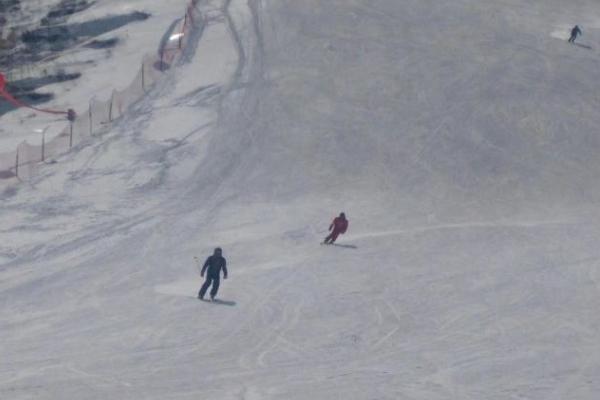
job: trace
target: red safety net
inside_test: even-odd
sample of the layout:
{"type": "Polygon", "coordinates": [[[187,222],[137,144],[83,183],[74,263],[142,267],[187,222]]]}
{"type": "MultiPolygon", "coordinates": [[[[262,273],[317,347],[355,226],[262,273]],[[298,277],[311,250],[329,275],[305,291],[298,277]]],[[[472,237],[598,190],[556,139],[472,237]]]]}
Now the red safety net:
{"type": "Polygon", "coordinates": [[[54,110],[39,108],[32,106],[28,105],[17,99],[7,91],[6,84],[6,80],[3,74],[0,72],[0,96],[10,103],[16,107],[25,107],[40,112],[52,114],[63,114],[65,115],[69,112],[63,111],[54,110]]]}
{"type": "Polygon", "coordinates": [[[113,121],[121,117],[153,87],[165,74],[165,70],[178,63],[190,42],[194,30],[199,28],[203,22],[201,10],[197,6],[199,0],[189,0],[185,16],[174,30],[175,34],[158,53],[147,54],[141,61],[138,71],[128,86],[119,90],[113,90],[110,98],[104,99],[91,98],[86,109],[79,109],[77,114],[72,110],[62,111],[44,110],[26,105],[9,93],[5,77],[0,74],[0,101],[5,100],[18,107],[25,107],[44,112],[67,115],[69,122],[51,136],[41,135],[39,144],[31,144],[24,141],[14,151],[0,152],[0,182],[17,177],[21,180],[27,180],[34,176],[37,166],[42,162],[48,162],[69,151],[72,147],[106,131],[110,128],[113,121]]]}

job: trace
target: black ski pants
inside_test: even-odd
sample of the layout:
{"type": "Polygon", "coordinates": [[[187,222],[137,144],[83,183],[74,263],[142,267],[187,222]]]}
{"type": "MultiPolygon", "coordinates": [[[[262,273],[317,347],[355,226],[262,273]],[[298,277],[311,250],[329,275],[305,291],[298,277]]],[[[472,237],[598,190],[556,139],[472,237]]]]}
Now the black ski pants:
{"type": "Polygon", "coordinates": [[[212,288],[210,292],[211,299],[215,297],[218,291],[220,283],[220,275],[212,276],[208,274],[207,273],[206,278],[206,279],[199,292],[199,297],[202,298],[205,296],[206,292],[211,285],[212,283],[212,288]]]}

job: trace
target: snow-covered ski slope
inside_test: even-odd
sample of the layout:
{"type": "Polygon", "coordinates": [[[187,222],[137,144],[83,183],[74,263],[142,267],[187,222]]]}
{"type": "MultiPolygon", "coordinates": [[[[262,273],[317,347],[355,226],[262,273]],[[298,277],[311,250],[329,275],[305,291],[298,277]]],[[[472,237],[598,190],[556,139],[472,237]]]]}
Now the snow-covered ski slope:
{"type": "Polygon", "coordinates": [[[0,218],[0,399],[541,399],[595,399],[600,391],[600,222],[598,215],[600,159],[599,122],[600,6],[593,0],[526,2],[514,0],[329,0],[217,0],[204,4],[207,21],[196,51],[107,134],[44,168],[33,182],[3,190],[0,218]],[[214,246],[222,246],[231,277],[222,283],[220,298],[235,305],[208,304],[193,299],[201,283],[193,258],[209,256],[214,246]],[[344,210],[350,221],[349,233],[339,239],[340,246],[318,246],[332,217],[344,210]],[[560,36],[577,22],[584,30],[581,46],[567,44],[560,36]]]}

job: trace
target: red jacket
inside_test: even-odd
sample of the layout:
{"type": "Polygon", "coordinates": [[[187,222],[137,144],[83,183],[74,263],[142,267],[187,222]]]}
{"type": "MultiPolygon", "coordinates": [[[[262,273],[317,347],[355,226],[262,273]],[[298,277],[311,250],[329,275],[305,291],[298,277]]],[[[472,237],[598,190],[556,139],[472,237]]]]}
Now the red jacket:
{"type": "Polygon", "coordinates": [[[340,233],[345,233],[348,227],[348,220],[340,217],[336,217],[333,221],[329,228],[329,230],[335,229],[333,230],[336,231],[340,233]]]}

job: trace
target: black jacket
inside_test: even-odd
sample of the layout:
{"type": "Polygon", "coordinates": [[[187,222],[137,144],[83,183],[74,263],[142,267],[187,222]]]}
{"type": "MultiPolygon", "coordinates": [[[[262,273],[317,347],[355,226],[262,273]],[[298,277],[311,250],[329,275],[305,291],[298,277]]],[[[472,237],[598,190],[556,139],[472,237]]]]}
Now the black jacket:
{"type": "Polygon", "coordinates": [[[227,278],[228,273],[226,266],[226,260],[224,257],[216,255],[212,255],[207,258],[204,264],[201,272],[202,276],[208,269],[208,276],[213,277],[219,277],[221,270],[223,270],[224,278],[227,278]]]}

